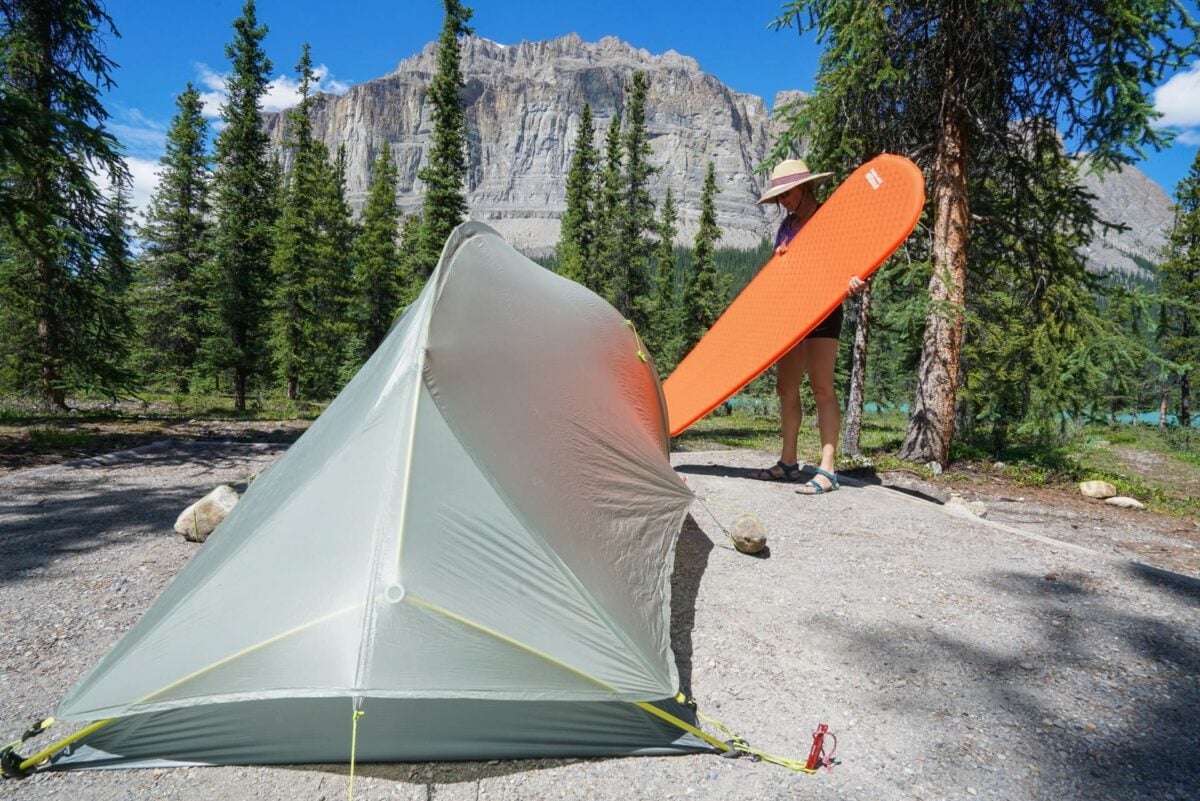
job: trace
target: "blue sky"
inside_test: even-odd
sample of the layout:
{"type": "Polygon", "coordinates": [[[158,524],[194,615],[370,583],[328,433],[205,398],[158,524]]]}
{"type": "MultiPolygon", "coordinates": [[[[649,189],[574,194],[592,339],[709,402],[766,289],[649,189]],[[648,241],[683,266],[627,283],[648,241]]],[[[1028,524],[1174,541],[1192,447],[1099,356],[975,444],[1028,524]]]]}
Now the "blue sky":
{"type": "MultiPolygon", "coordinates": [[[[474,12],[472,23],[477,35],[505,44],[554,38],[573,32],[590,42],[610,34],[657,55],[670,50],[695,58],[703,69],[734,89],[763,97],[769,108],[776,93],[786,89],[812,90],[820,49],[813,36],[799,36],[795,30],[772,31],[768,25],[779,13],[782,0],[694,0],[688,4],[655,0],[463,0],[474,12]]],[[[228,62],[223,49],[232,36],[231,22],[241,13],[242,0],[158,0],[107,0],[106,6],[122,37],[107,41],[108,54],[120,65],[113,74],[118,86],[104,98],[115,133],[125,145],[135,180],[135,202],[143,203],[154,185],[153,176],[178,94],[190,80],[206,94],[215,115],[228,62]]],[[[323,90],[341,92],[356,84],[386,74],[439,35],[443,10],[440,0],[356,0],[335,4],[305,0],[258,0],[257,18],[270,29],[264,43],[277,76],[265,105],[277,109],[295,103],[294,67],[304,42],[310,43],[323,90]]],[[[1165,122],[1181,133],[1173,147],[1138,164],[1170,194],[1193,162],[1200,142],[1200,60],[1158,87],[1157,100],[1165,122]]],[[[1189,1],[1192,15],[1197,16],[1197,2],[1189,1]]]]}

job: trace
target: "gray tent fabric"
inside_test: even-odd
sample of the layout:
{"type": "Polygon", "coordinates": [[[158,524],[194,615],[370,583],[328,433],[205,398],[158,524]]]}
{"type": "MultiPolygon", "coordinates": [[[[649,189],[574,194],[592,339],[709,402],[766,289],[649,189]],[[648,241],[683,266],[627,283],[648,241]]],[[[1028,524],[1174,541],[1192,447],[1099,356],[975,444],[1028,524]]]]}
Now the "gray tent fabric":
{"type": "Polygon", "coordinates": [[[254,482],[230,515],[142,618],[61,702],[57,717],[77,721],[114,720],[62,754],[54,767],[163,763],[268,763],[348,760],[352,715],[360,711],[357,759],[381,761],[655,753],[707,750],[708,744],[686,731],[696,714],[674,701],[679,681],[670,644],[670,579],[676,540],[693,495],[670,467],[665,409],[657,378],[630,326],[599,296],[525,259],[485,224],[465,223],[454,231],[429,282],[367,363],[305,434],[254,482]],[[635,703],[650,702],[686,725],[672,725],[635,703]]]}

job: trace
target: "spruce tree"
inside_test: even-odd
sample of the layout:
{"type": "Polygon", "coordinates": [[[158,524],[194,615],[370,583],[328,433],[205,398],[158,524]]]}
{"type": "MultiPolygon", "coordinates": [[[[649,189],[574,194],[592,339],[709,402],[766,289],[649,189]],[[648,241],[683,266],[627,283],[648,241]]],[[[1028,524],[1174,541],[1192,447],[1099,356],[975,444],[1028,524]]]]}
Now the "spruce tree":
{"type": "Polygon", "coordinates": [[[961,375],[968,264],[978,220],[1005,224],[971,207],[984,176],[1018,196],[1039,181],[1036,162],[1024,158],[1030,125],[1061,125],[1066,138],[1090,153],[1090,164],[1101,170],[1131,162],[1146,147],[1159,147],[1167,140],[1152,127],[1154,111],[1147,87],[1159,84],[1164,71],[1184,65],[1196,50],[1194,25],[1174,0],[1119,1],[1101,7],[1078,0],[1014,3],[1007,0],[916,2],[841,0],[794,0],[776,24],[816,28],[826,47],[824,52],[811,131],[842,129],[845,152],[864,158],[878,151],[853,152],[884,140],[889,150],[919,156],[930,178],[932,272],[928,279],[928,308],[917,387],[901,457],[916,461],[947,461],[954,428],[961,375]],[[1173,35],[1180,26],[1192,33],[1190,40],[1173,35]]]}
{"type": "Polygon", "coordinates": [[[597,200],[593,207],[595,223],[595,261],[591,268],[585,271],[584,285],[615,305],[617,291],[618,271],[617,265],[621,255],[621,226],[620,222],[622,190],[621,177],[622,147],[620,115],[614,115],[607,130],[605,140],[605,153],[603,167],[597,172],[595,194],[597,200]]]}
{"type": "Polygon", "coordinates": [[[649,323],[645,334],[648,346],[654,358],[661,377],[666,377],[678,363],[680,342],[680,324],[681,320],[678,294],[676,290],[676,262],[674,248],[674,241],[677,231],[677,212],[672,191],[668,186],[664,197],[657,229],[658,241],[654,251],[654,263],[655,267],[653,297],[649,312],[649,323]]]}
{"type": "Polygon", "coordinates": [[[207,147],[208,132],[199,91],[190,83],[176,101],[177,111],[168,132],[158,185],[151,198],[140,233],[142,252],[138,265],[137,295],[138,361],[144,379],[158,385],[165,382],[181,393],[189,392],[200,348],[202,293],[198,278],[211,255],[210,187],[211,170],[207,147]]]}
{"type": "Polygon", "coordinates": [[[1161,282],[1165,290],[1164,295],[1163,327],[1160,333],[1160,343],[1164,356],[1176,365],[1174,371],[1178,388],[1177,416],[1181,425],[1190,426],[1192,419],[1191,377],[1200,367],[1200,153],[1198,153],[1187,175],[1176,187],[1175,221],[1169,236],[1166,259],[1160,269],[1161,282]]]}
{"type": "Polygon", "coordinates": [[[624,162],[621,191],[622,195],[616,222],[618,249],[615,255],[613,295],[616,308],[633,322],[638,331],[649,328],[646,311],[649,303],[649,266],[652,243],[650,236],[654,229],[654,205],[649,193],[649,180],[655,172],[649,161],[651,154],[645,123],[647,92],[646,73],[637,70],[633,75],[625,110],[625,129],[623,138],[624,162]]]}
{"type": "Polygon", "coordinates": [[[428,164],[417,173],[425,187],[421,217],[422,223],[418,255],[419,276],[423,279],[428,278],[435,266],[449,234],[465,217],[467,209],[464,187],[467,170],[467,140],[465,116],[461,96],[464,85],[461,73],[459,37],[472,34],[472,29],[467,25],[473,12],[456,0],[443,0],[445,12],[443,27],[438,41],[435,72],[428,89],[433,125],[428,164]]]}
{"type": "Polygon", "coordinates": [[[225,126],[217,138],[213,205],[217,220],[214,240],[215,254],[212,273],[205,278],[209,289],[206,328],[211,333],[204,349],[210,369],[232,371],[235,410],[245,411],[249,389],[267,371],[266,324],[269,318],[269,281],[276,207],[276,173],[268,153],[268,138],[261,122],[261,101],[268,83],[271,64],[262,45],[268,28],[258,25],[254,0],[246,0],[240,17],[233,22],[234,37],[224,51],[234,67],[226,81],[227,96],[220,113],[225,126]]]}
{"type": "Polygon", "coordinates": [[[422,218],[419,213],[405,217],[401,223],[399,247],[399,302],[394,314],[399,314],[417,298],[424,284],[423,279],[419,276],[418,261],[421,233],[423,226],[422,218]]]}
{"type": "Polygon", "coordinates": [[[373,354],[388,332],[399,307],[402,287],[408,282],[401,272],[399,249],[399,212],[396,200],[398,177],[389,142],[384,141],[374,162],[361,224],[362,228],[354,249],[354,272],[356,333],[361,349],[358,355],[360,363],[373,354]]]}
{"type": "Polygon", "coordinates": [[[279,218],[276,226],[271,265],[271,305],[270,338],[272,360],[290,401],[299,398],[301,373],[314,359],[313,345],[317,315],[310,296],[310,285],[321,268],[328,249],[321,246],[321,235],[317,218],[317,206],[324,155],[323,145],[319,149],[313,142],[310,114],[311,100],[309,93],[314,76],[308,43],[304,45],[297,67],[301,102],[286,114],[286,145],[292,154],[292,167],[282,187],[279,218]]]}
{"type": "Polygon", "coordinates": [[[67,391],[97,387],[111,393],[123,388],[130,378],[118,361],[124,349],[119,326],[112,325],[113,287],[124,279],[116,274],[129,267],[123,239],[114,232],[114,215],[123,216],[122,188],[130,181],[115,139],[104,126],[108,116],[98,96],[112,85],[113,62],[105,55],[101,36],[119,34],[101,3],[90,0],[11,0],[5,3],[0,39],[0,193],[0,301],[0,376],[10,389],[37,395],[47,408],[65,409],[67,391]],[[111,184],[117,197],[105,196],[103,184],[111,184]]]}
{"type": "Polygon", "coordinates": [[[562,217],[557,253],[560,275],[588,286],[587,274],[594,268],[595,251],[594,188],[598,157],[594,143],[594,126],[590,105],[585,101],[580,118],[580,123],[566,182],[566,208],[562,217]]]}
{"type": "Polygon", "coordinates": [[[355,296],[353,254],[358,232],[346,191],[347,158],[344,144],[340,146],[331,165],[328,160],[327,151],[323,143],[317,142],[321,156],[316,211],[316,217],[323,257],[310,285],[311,301],[315,317],[314,334],[314,361],[305,378],[307,389],[316,398],[330,398],[337,394],[346,380],[344,365],[353,357],[355,324],[351,314],[355,296]]]}
{"type": "Polygon", "coordinates": [[[692,262],[683,302],[682,340],[681,355],[685,355],[691,351],[726,308],[728,301],[729,282],[727,277],[717,272],[715,260],[715,249],[721,235],[716,216],[715,199],[718,189],[716,184],[714,163],[709,161],[702,191],[699,225],[693,244],[692,262]]]}

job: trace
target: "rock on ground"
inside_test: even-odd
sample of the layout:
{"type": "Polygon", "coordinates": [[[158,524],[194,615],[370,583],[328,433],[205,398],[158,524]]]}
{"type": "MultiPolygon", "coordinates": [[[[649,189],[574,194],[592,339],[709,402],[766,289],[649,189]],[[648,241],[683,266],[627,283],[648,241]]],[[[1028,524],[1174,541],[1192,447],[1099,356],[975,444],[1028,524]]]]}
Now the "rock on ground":
{"type": "MultiPolygon", "coordinates": [[[[773,463],[773,455],[749,451],[674,454],[672,461],[698,497],[679,540],[674,567],[672,637],[682,685],[707,713],[767,752],[804,759],[816,724],[825,721],[838,736],[836,769],[807,777],[773,765],[712,756],[359,765],[355,786],[357,799],[882,799],[961,798],[1064,801],[1193,799],[1200,784],[1200,717],[1200,579],[1126,558],[1133,544],[1154,545],[1163,536],[1143,527],[1150,515],[1090,505],[1137,520],[1119,531],[1104,518],[1056,517],[1041,507],[989,500],[989,520],[947,514],[935,488],[912,480],[892,487],[845,478],[838,493],[798,496],[790,484],[749,480],[750,470],[773,463]],[[753,513],[765,527],[768,547],[755,557],[736,552],[722,531],[742,513],[753,513]]],[[[181,446],[0,476],[0,606],[7,614],[0,646],[0,738],[15,736],[52,707],[135,620],[197,548],[170,531],[178,510],[215,483],[235,483],[264,468],[281,446],[181,446]]],[[[303,765],[50,773],[2,785],[6,799],[336,799],[347,793],[347,765],[303,765]]],[[[73,727],[67,722],[42,737],[60,737],[73,727]]]]}

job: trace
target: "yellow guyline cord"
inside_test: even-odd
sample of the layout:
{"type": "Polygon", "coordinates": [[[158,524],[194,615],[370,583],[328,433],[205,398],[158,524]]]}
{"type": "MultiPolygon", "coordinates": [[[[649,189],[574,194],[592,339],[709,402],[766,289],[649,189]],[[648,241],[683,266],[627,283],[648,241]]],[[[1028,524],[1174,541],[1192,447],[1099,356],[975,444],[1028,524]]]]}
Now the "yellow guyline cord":
{"type": "MultiPolygon", "coordinates": [[[[698,717],[726,734],[730,739],[724,742],[649,702],[631,702],[636,706],[683,731],[694,735],[720,752],[737,751],[797,772],[814,773],[801,761],[777,756],[752,748],[723,724],[698,712],[698,717]]],[[[602,688],[615,692],[615,688],[603,681],[562,661],[504,634],[410,593],[405,599],[420,607],[468,626],[538,657],[588,680],[602,688]]],[[[27,771],[69,745],[110,724],[119,718],[110,718],[93,723],[70,736],[51,745],[20,763],[19,770],[27,771]]],[[[355,608],[350,607],[278,635],[211,665],[142,699],[149,699],[252,650],[355,608]]],[[[356,709],[353,716],[352,730],[349,792],[352,800],[357,738],[358,719],[365,713],[356,709]]],[[[682,692],[675,697],[678,702],[694,706],[682,692]]],[[[54,719],[46,719],[40,728],[48,728],[54,719]]]]}
{"type": "MultiPolygon", "coordinates": [[[[320,617],[273,636],[217,661],[141,698],[136,703],[143,703],[163,694],[189,681],[227,664],[240,657],[295,634],[345,614],[363,606],[359,603],[320,617]]],[[[116,721],[120,717],[113,717],[92,723],[69,736],[51,744],[41,751],[25,759],[17,766],[22,773],[39,764],[70,745],[116,721]]],[[[42,723],[41,728],[45,729],[54,723],[53,717],[42,723]]]]}
{"type": "MultiPolygon", "coordinates": [[[[747,754],[767,762],[785,767],[797,772],[810,773],[817,772],[807,768],[805,762],[777,756],[749,747],[744,740],[731,732],[725,725],[698,712],[697,716],[719,729],[730,738],[729,742],[724,742],[649,702],[631,702],[636,706],[670,724],[699,738],[721,752],[735,751],[747,754]]],[[[615,692],[615,688],[599,679],[557,659],[499,632],[409,593],[406,599],[427,610],[447,617],[524,650],[586,679],[605,689],[615,692]]],[[[695,707],[682,692],[676,696],[677,702],[695,707]]]]}

